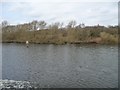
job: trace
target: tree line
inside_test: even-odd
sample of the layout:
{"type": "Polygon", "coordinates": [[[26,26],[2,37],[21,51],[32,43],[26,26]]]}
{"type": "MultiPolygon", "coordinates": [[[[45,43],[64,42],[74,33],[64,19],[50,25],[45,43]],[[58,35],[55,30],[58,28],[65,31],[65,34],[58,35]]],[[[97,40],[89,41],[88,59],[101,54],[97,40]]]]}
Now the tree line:
{"type": "Polygon", "coordinates": [[[104,26],[100,26],[99,24],[95,26],[85,26],[85,24],[84,23],[78,24],[77,23],[75,20],[71,20],[65,27],[64,23],[56,22],[49,25],[44,21],[40,21],[34,20],[31,22],[22,24],[14,25],[8,25],[10,24],[6,21],[3,21],[1,25],[2,27],[2,42],[25,42],[27,40],[32,43],[43,43],[47,44],[49,43],[58,44],[75,43],[83,43],[81,42],[87,43],[85,42],[94,43],[99,43],[106,44],[110,43],[114,44],[118,43],[118,26],[110,26],[106,27],[104,26]]]}

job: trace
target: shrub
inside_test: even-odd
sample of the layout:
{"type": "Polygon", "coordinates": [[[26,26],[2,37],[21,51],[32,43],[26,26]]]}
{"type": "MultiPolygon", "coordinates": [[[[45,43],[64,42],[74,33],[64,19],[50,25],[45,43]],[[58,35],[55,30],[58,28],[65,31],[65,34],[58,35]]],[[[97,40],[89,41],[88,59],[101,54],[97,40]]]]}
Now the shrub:
{"type": "Polygon", "coordinates": [[[100,34],[100,38],[101,37],[103,42],[106,43],[118,43],[118,36],[113,35],[105,32],[101,32],[100,34]]]}

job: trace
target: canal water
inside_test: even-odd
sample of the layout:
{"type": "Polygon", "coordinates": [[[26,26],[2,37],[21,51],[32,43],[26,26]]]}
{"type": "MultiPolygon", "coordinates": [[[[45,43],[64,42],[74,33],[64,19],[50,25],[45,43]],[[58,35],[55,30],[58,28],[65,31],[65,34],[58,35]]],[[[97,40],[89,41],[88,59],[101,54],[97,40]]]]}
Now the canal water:
{"type": "Polygon", "coordinates": [[[28,49],[24,44],[22,44],[5,43],[3,44],[2,45],[2,79],[5,80],[25,81],[29,82],[33,82],[37,87],[44,88],[117,88],[118,86],[118,48],[117,46],[107,45],[95,45],[97,44],[89,45],[55,45],[49,44],[51,45],[39,44],[30,44],[28,49]]]}

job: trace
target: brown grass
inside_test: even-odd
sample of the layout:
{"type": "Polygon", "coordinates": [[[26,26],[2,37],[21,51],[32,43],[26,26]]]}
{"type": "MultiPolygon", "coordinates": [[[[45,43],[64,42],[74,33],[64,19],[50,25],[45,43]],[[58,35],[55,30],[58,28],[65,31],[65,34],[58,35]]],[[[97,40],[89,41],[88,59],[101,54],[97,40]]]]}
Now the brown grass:
{"type": "Polygon", "coordinates": [[[117,44],[118,42],[118,29],[116,28],[106,28],[102,29],[98,28],[81,28],[77,29],[75,28],[60,30],[62,29],[52,29],[36,31],[27,31],[23,29],[19,29],[16,31],[10,29],[10,27],[8,28],[8,27],[3,29],[5,30],[2,33],[2,41],[5,42],[10,42],[14,41],[19,42],[25,42],[27,40],[32,43],[42,43],[47,44],[51,43],[56,44],[64,44],[74,42],[91,42],[107,44],[109,43],[110,44],[117,44]],[[10,30],[12,31],[7,31],[10,30]]]}

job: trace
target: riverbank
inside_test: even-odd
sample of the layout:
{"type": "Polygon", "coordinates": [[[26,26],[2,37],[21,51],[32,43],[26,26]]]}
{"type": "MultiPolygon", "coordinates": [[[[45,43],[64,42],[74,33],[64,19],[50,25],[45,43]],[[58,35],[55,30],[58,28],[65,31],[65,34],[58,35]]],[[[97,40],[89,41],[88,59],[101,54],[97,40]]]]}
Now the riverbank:
{"type": "MultiPolygon", "coordinates": [[[[110,44],[115,45],[117,45],[119,43],[117,42],[112,43],[114,42],[105,42],[102,38],[98,37],[97,37],[92,39],[81,41],[74,41],[68,42],[66,41],[62,42],[56,41],[58,42],[50,41],[46,42],[36,41],[38,42],[34,41],[29,41],[29,43],[36,44],[52,44],[59,45],[72,44],[107,44],[112,45],[110,44]]],[[[2,41],[2,43],[24,43],[27,41],[13,40],[6,40],[2,41]]]]}
{"type": "MultiPolygon", "coordinates": [[[[92,40],[90,41],[76,41],[67,43],[67,42],[60,43],[52,42],[47,43],[43,42],[44,43],[38,42],[30,42],[28,43],[35,44],[50,44],[59,45],[72,44],[97,44],[104,45],[102,44],[111,45],[117,45],[119,43],[105,43],[99,42],[92,40]]],[[[23,41],[24,42],[20,41],[2,41],[2,43],[26,43],[23,41]]]]}
{"type": "Polygon", "coordinates": [[[93,44],[91,43],[100,44],[118,44],[118,36],[119,38],[118,32],[118,28],[116,27],[109,28],[103,27],[92,27],[76,28],[77,27],[73,28],[63,28],[65,29],[53,28],[43,29],[36,31],[38,30],[30,31],[23,28],[21,29],[17,28],[19,29],[15,31],[11,28],[12,27],[11,26],[3,28],[2,37],[2,42],[5,43],[25,43],[27,41],[31,42],[29,43],[44,44],[56,44],[60,45],[65,44],[93,44]],[[11,29],[10,31],[10,27],[11,29]]]}

